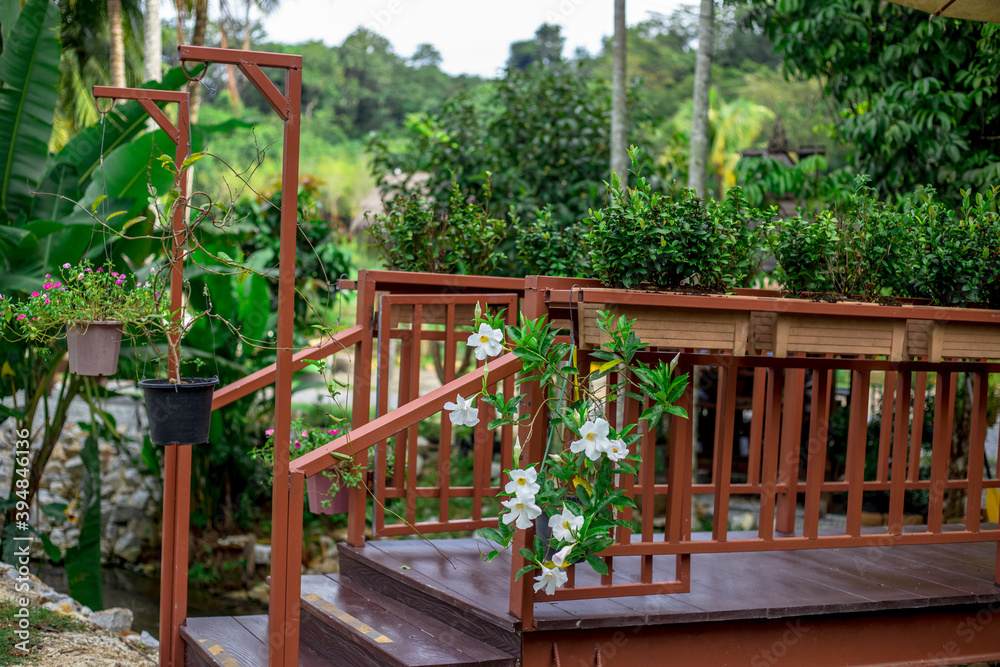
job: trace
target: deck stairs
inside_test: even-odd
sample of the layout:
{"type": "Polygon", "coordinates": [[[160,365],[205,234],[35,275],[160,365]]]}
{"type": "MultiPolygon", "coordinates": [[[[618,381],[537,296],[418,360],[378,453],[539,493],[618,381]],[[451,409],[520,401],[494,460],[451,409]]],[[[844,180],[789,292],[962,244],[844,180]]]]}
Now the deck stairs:
{"type": "MultiPolygon", "coordinates": [[[[341,545],[339,575],[303,575],[300,635],[300,666],[305,667],[337,666],[364,667],[516,667],[521,649],[520,627],[515,617],[496,615],[477,609],[449,593],[447,587],[429,577],[400,576],[405,564],[374,562],[364,557],[364,550],[341,545]]],[[[181,632],[186,644],[185,665],[195,667],[265,667],[267,663],[267,616],[189,618],[181,632]]]]}

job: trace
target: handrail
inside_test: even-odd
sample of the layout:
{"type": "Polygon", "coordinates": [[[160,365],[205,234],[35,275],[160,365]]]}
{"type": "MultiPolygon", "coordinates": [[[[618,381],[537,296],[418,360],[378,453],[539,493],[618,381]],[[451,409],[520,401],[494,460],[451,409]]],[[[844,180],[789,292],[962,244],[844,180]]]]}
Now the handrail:
{"type": "MultiPolygon", "coordinates": [[[[229,384],[215,392],[213,396],[212,411],[217,410],[274,383],[276,374],[276,364],[272,363],[268,366],[229,384]]],[[[365,332],[361,325],[354,325],[318,346],[301,350],[292,356],[292,372],[298,372],[307,366],[307,361],[325,358],[340,350],[345,350],[360,341],[365,332]]]]}
{"type": "MultiPolygon", "coordinates": [[[[484,366],[452,381],[398,408],[367,423],[313,451],[298,458],[290,464],[289,474],[302,474],[307,478],[317,475],[332,465],[330,455],[335,452],[353,456],[382,440],[442,410],[445,403],[453,400],[456,393],[465,395],[468,390],[480,390],[488,367],[484,366]]],[[[522,361],[511,352],[488,364],[490,381],[498,381],[514,375],[521,369],[522,361]]]]}

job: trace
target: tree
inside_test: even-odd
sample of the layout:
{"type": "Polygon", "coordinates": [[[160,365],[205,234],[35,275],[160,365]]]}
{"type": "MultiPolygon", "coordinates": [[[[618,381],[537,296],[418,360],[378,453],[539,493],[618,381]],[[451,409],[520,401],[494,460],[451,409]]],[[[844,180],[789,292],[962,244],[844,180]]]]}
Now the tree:
{"type": "Polygon", "coordinates": [[[144,78],[148,81],[160,81],[162,77],[162,46],[160,16],[160,0],[145,0],[144,27],[145,46],[144,55],[144,78]]]}
{"type": "Polygon", "coordinates": [[[410,60],[410,65],[416,69],[431,68],[439,68],[443,60],[442,56],[436,47],[428,43],[419,44],[410,60]]]}
{"type": "Polygon", "coordinates": [[[612,90],[611,168],[613,174],[617,173],[621,177],[627,177],[628,167],[626,120],[626,106],[627,36],[625,16],[625,0],[615,0],[614,13],[614,44],[612,90]]]}
{"type": "Polygon", "coordinates": [[[110,37],[110,55],[111,85],[117,87],[125,87],[124,42],[122,27],[122,9],[121,0],[107,0],[107,12],[110,37]]]}
{"type": "Polygon", "coordinates": [[[510,53],[507,63],[507,69],[523,70],[533,64],[548,65],[562,60],[562,54],[565,44],[565,38],[561,35],[561,26],[545,23],[536,30],[534,39],[515,42],[510,45],[510,53]]]}
{"type": "Polygon", "coordinates": [[[802,0],[793,4],[774,0],[754,0],[751,4],[761,18],[791,74],[802,77],[817,77],[824,82],[824,93],[835,109],[834,128],[838,137],[850,147],[850,167],[871,177],[873,185],[884,198],[904,193],[921,184],[933,184],[944,199],[956,204],[960,199],[959,189],[983,189],[1000,181],[1000,85],[1000,26],[941,18],[930,21],[925,13],[876,0],[802,0]]]}
{"type": "Polygon", "coordinates": [[[714,34],[714,0],[702,0],[699,22],[698,43],[698,53],[696,62],[691,133],[691,144],[688,181],[688,186],[696,191],[703,198],[706,194],[706,172],[709,143],[709,92],[711,84],[711,70],[714,34]]]}

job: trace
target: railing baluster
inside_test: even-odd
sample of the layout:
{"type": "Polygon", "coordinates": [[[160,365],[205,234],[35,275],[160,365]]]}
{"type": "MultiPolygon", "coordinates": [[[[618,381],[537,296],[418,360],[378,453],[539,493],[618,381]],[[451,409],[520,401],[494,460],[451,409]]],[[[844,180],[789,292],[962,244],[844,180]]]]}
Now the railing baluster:
{"type": "Polygon", "coordinates": [[[811,539],[816,539],[818,535],[818,525],[822,487],[825,478],[832,378],[831,370],[813,370],[810,427],[807,455],[807,474],[803,535],[811,539]]]}
{"type": "Polygon", "coordinates": [[[714,452],[713,476],[715,481],[715,490],[713,508],[713,540],[722,541],[727,540],[731,480],[737,380],[737,371],[733,366],[721,365],[718,368],[719,389],[716,410],[722,421],[717,420],[717,425],[714,452]]]}
{"type": "Polygon", "coordinates": [[[968,466],[968,481],[965,529],[972,532],[980,532],[982,492],[982,484],[984,469],[984,453],[987,422],[988,374],[985,370],[973,374],[972,396],[966,399],[972,400],[971,421],[968,466]]]}
{"type": "Polygon", "coordinates": [[[943,502],[948,475],[952,436],[954,402],[953,397],[954,378],[952,372],[937,372],[935,391],[934,429],[933,438],[927,528],[930,533],[940,533],[943,521],[943,502]]]}
{"type": "MultiPolygon", "coordinates": [[[[451,457],[452,424],[446,413],[442,412],[439,416],[439,427],[437,474],[440,491],[438,512],[440,521],[447,521],[450,513],[451,457]]],[[[448,304],[446,308],[444,348],[443,352],[444,362],[444,383],[447,384],[455,378],[457,349],[455,313],[455,304],[448,304]]]]}
{"type": "Polygon", "coordinates": [[[922,444],[928,374],[924,371],[916,372],[916,378],[913,405],[913,416],[910,437],[910,447],[907,474],[907,481],[913,482],[920,480],[920,461],[922,444]]]}
{"type": "Polygon", "coordinates": [[[800,462],[802,422],[804,409],[805,369],[791,369],[789,373],[789,380],[785,393],[782,410],[781,443],[777,483],[786,485],[786,490],[776,498],[776,527],[779,532],[790,534],[795,532],[795,525],[797,498],[797,490],[800,462]]]}
{"type": "Polygon", "coordinates": [[[870,370],[854,370],[852,374],[850,415],[848,430],[848,444],[845,477],[848,487],[847,534],[856,537],[860,535],[861,519],[864,492],[865,458],[867,442],[867,435],[870,376],[870,370]]]}
{"type": "MultiPolygon", "coordinates": [[[[400,365],[398,378],[397,401],[397,408],[404,405],[410,401],[413,348],[412,330],[402,334],[400,341],[400,365]]],[[[406,436],[406,429],[394,434],[394,464],[392,489],[397,490],[402,489],[404,485],[406,462],[405,454],[406,436]]]]}
{"type": "Polygon", "coordinates": [[[765,407],[767,396],[768,369],[764,367],[754,368],[751,427],[750,429],[747,483],[751,485],[759,485],[761,481],[760,471],[762,452],[761,448],[765,421],[765,407]]]}
{"type": "Polygon", "coordinates": [[[877,480],[884,483],[889,481],[889,466],[890,462],[893,402],[896,389],[897,375],[896,371],[884,371],[880,430],[877,471],[877,480]]]}
{"type": "MultiPolygon", "coordinates": [[[[369,332],[373,331],[372,321],[375,307],[375,283],[369,278],[370,274],[366,271],[359,271],[357,295],[357,320],[365,334],[355,347],[354,354],[354,375],[351,426],[355,429],[369,422],[372,381],[373,341],[369,332]]],[[[363,488],[355,488],[350,491],[348,527],[350,545],[359,547],[364,545],[366,522],[367,491],[363,488]]],[[[359,466],[367,466],[367,451],[355,459],[359,466]]]]}
{"type": "MultiPolygon", "coordinates": [[[[407,521],[412,524],[416,522],[416,497],[415,493],[417,486],[417,443],[418,429],[416,424],[404,431],[406,442],[406,455],[404,459],[406,470],[406,513],[407,521]]],[[[408,400],[416,400],[419,396],[419,387],[421,363],[422,305],[418,303],[413,306],[413,319],[411,333],[410,361],[412,365],[409,375],[409,381],[408,400]]]]}
{"type": "MultiPolygon", "coordinates": [[[[376,389],[376,416],[387,414],[390,389],[392,367],[391,306],[385,306],[380,303],[378,323],[378,353],[376,389]]],[[[376,444],[377,453],[375,486],[376,490],[376,501],[373,505],[373,534],[378,535],[385,525],[385,510],[388,462],[388,440],[376,444]]]]}
{"type": "Polygon", "coordinates": [[[784,380],[784,371],[779,368],[770,368],[768,372],[768,385],[763,444],[758,531],[759,538],[768,541],[773,539],[778,456],[779,452],[780,438],[781,405],[784,380]]]}
{"type": "MultiPolygon", "coordinates": [[[[643,433],[640,442],[642,461],[640,465],[642,498],[641,515],[641,529],[642,541],[649,542],[653,540],[654,529],[653,520],[655,512],[655,484],[656,426],[648,422],[646,429],[643,433]]],[[[643,556],[641,562],[641,581],[646,582],[652,581],[653,567],[653,561],[652,556],[643,556]]],[[[653,403],[648,398],[645,403],[646,408],[653,403]]]]}
{"type": "Polygon", "coordinates": [[[888,531],[892,536],[902,534],[902,524],[905,499],[905,481],[907,457],[907,447],[909,439],[910,397],[912,378],[910,371],[901,372],[895,387],[895,415],[892,439],[891,480],[888,531]]]}

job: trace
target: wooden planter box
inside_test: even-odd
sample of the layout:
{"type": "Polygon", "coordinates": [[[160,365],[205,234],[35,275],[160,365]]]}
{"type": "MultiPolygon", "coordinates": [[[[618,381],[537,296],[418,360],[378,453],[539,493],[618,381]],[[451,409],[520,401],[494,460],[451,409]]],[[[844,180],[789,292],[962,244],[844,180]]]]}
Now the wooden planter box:
{"type": "Polygon", "coordinates": [[[610,337],[598,328],[598,311],[610,311],[616,318],[622,315],[636,321],[633,330],[645,344],[658,348],[728,350],[737,357],[746,354],[750,321],[749,311],[694,309],[658,309],[645,306],[601,303],[581,303],[579,308],[580,320],[579,334],[581,349],[592,349],[595,345],[609,343],[610,337]]]}
{"type": "Polygon", "coordinates": [[[906,321],[907,337],[906,357],[927,357],[930,362],[940,362],[942,358],[965,359],[1000,359],[1000,326],[982,323],[912,319],[906,321]]]}
{"type": "Polygon", "coordinates": [[[906,320],[858,317],[846,317],[835,314],[825,315],[795,314],[772,312],[754,312],[750,318],[753,324],[750,347],[753,353],[772,352],[775,357],[782,358],[791,353],[861,355],[884,356],[893,361],[900,361],[904,355],[907,330],[906,320]]]}

